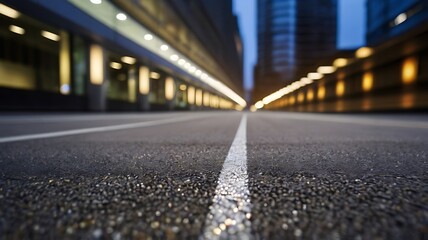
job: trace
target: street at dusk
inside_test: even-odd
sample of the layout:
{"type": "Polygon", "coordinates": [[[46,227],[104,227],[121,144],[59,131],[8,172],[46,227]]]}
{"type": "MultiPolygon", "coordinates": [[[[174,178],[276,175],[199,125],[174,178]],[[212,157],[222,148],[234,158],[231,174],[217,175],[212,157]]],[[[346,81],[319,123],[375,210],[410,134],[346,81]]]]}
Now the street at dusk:
{"type": "Polygon", "coordinates": [[[289,239],[338,240],[420,240],[428,238],[428,0],[54,0],[0,0],[0,240],[113,239],[152,240],[156,239],[239,240],[289,239]]]}

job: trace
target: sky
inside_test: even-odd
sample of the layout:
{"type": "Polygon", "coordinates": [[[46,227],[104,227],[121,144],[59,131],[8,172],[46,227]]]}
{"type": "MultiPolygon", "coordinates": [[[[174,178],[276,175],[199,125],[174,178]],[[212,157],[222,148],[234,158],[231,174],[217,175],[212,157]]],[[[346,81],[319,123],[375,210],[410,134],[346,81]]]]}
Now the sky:
{"type": "MultiPolygon", "coordinates": [[[[244,85],[245,89],[253,89],[253,68],[257,60],[257,41],[256,36],[257,32],[256,27],[256,0],[233,0],[233,4],[234,12],[238,17],[241,35],[243,39],[244,49],[244,85]]],[[[365,20],[364,16],[365,6],[365,0],[339,0],[338,15],[338,48],[343,49],[356,48],[365,44],[364,36],[365,30],[365,20]]]]}

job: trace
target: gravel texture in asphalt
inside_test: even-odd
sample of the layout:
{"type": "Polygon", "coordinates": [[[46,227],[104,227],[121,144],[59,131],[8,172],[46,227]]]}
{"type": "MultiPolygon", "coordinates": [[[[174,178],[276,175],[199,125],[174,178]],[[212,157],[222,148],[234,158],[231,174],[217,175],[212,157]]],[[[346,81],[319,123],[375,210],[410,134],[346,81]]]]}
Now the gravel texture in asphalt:
{"type": "MultiPolygon", "coordinates": [[[[252,204],[252,224],[253,236],[258,239],[421,239],[428,237],[428,178],[427,174],[428,164],[428,129],[413,129],[411,122],[402,122],[406,127],[385,127],[374,121],[370,124],[347,123],[339,122],[341,115],[315,115],[308,120],[308,115],[272,113],[257,113],[250,118],[248,130],[249,181],[252,204]],[[323,117],[332,118],[331,122],[323,117]]],[[[351,121],[359,119],[357,114],[351,121]]]]}
{"type": "MultiPolygon", "coordinates": [[[[198,239],[203,232],[222,167],[235,136],[242,114],[229,112],[196,113],[134,114],[75,114],[71,118],[60,114],[1,116],[0,123],[1,137],[121,124],[194,116],[193,120],[147,127],[6,143],[0,143],[0,239],[198,239]]],[[[428,118],[424,116],[388,115],[338,115],[275,113],[248,113],[247,138],[248,191],[251,202],[251,214],[247,215],[251,223],[251,239],[427,239],[428,232],[428,118]]]]}

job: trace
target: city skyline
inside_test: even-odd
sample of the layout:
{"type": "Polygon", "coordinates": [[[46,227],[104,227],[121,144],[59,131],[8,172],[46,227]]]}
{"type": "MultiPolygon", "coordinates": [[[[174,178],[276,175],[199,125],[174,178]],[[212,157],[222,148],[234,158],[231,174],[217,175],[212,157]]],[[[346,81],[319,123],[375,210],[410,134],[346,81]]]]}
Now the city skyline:
{"type": "Polygon", "coordinates": [[[254,87],[252,93],[252,102],[260,99],[283,87],[286,83],[294,82],[307,73],[307,69],[312,68],[319,60],[330,56],[337,51],[337,14],[338,0],[307,0],[303,2],[294,0],[257,0],[257,65],[254,71],[254,87]]]}
{"type": "MultiPolygon", "coordinates": [[[[254,82],[253,75],[253,69],[256,63],[257,56],[256,21],[256,0],[234,0],[233,3],[234,11],[238,18],[239,25],[244,47],[244,89],[249,90],[253,89],[254,82]]],[[[337,47],[340,49],[346,49],[357,48],[365,44],[365,22],[364,18],[365,0],[339,0],[338,13],[338,32],[337,47]]]]}

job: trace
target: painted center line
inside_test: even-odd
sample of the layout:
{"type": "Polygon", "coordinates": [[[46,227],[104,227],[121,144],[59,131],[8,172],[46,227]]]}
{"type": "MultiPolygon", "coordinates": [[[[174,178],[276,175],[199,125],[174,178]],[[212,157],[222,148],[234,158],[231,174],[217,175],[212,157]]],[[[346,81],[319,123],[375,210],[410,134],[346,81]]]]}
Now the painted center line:
{"type": "Polygon", "coordinates": [[[145,127],[174,123],[198,119],[206,116],[198,116],[196,117],[186,117],[171,119],[167,119],[148,121],[144,122],[116,125],[99,127],[78,129],[62,131],[34,134],[13,136],[7,137],[0,137],[0,143],[14,142],[21,141],[40,139],[58,137],[74,135],[91,133],[111,131],[129,129],[145,127]]]}
{"type": "Polygon", "coordinates": [[[239,127],[220,174],[212,205],[210,207],[210,211],[206,219],[204,231],[199,239],[251,239],[251,223],[249,219],[251,218],[251,206],[248,187],[247,160],[246,137],[247,115],[243,114],[239,127]]]}

